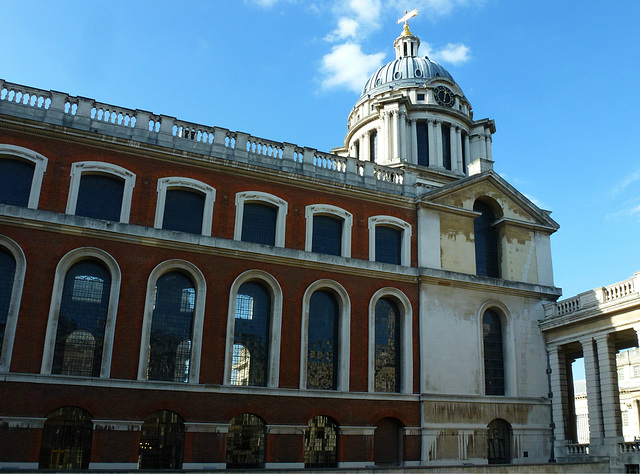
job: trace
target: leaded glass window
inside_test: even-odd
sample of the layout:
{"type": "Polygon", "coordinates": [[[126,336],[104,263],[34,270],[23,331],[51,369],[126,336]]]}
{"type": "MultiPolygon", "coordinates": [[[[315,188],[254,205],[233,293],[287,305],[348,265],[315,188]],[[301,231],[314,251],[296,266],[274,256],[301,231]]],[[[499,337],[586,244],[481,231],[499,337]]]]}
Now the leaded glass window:
{"type": "Polygon", "coordinates": [[[266,386],[269,348],[269,334],[271,319],[271,296],[264,286],[256,282],[248,282],[241,285],[236,296],[236,306],[234,326],[234,340],[231,375],[231,385],[266,386]]]}
{"type": "Polygon", "coordinates": [[[308,422],[308,426],[305,432],[304,447],[304,460],[306,468],[336,468],[338,464],[338,425],[329,417],[320,415],[315,417],[308,422]]]}
{"type": "Polygon", "coordinates": [[[400,265],[401,263],[402,239],[402,230],[396,228],[379,225],[375,227],[375,261],[378,262],[400,265]]]}
{"type": "Polygon", "coordinates": [[[82,261],[73,265],[67,272],[64,283],[59,313],[52,368],[52,374],[100,377],[105,327],[109,304],[111,285],[111,278],[107,268],[94,261],[82,261]]]}
{"type": "Polygon", "coordinates": [[[2,352],[3,342],[8,316],[16,270],[16,262],[13,256],[7,251],[1,248],[0,249],[0,355],[2,352]]]}
{"type": "Polygon", "coordinates": [[[504,367],[503,344],[502,326],[500,318],[493,310],[487,310],[483,317],[483,336],[484,356],[485,378],[485,395],[505,395],[505,380],[504,367]]]}
{"type": "Polygon", "coordinates": [[[125,183],[122,179],[111,176],[98,174],[82,174],[78,191],[75,215],[119,222],[122,210],[123,196],[125,183]]]}
{"type": "Polygon", "coordinates": [[[202,234],[202,229],[203,215],[205,203],[205,197],[202,193],[181,189],[168,189],[166,192],[165,204],[162,228],[165,229],[196,234],[202,234]]]}
{"type": "Polygon", "coordinates": [[[278,208],[266,204],[251,202],[245,202],[244,204],[241,241],[251,242],[268,245],[275,245],[276,224],[278,212],[278,208]]]}
{"type": "Polygon", "coordinates": [[[254,468],[264,468],[265,458],[266,426],[263,420],[257,416],[249,413],[244,413],[233,418],[230,423],[227,441],[227,468],[241,468],[245,469],[254,468]]]}
{"type": "Polygon", "coordinates": [[[492,225],[496,219],[494,214],[490,207],[485,203],[481,201],[475,201],[473,210],[483,214],[474,219],[475,250],[476,252],[476,271],[478,275],[500,278],[498,232],[492,225]]]}
{"type": "Polygon", "coordinates": [[[183,419],[176,413],[166,410],[161,410],[148,415],[144,420],[140,440],[138,456],[138,469],[182,469],[185,426],[183,419]]]}
{"type": "Polygon", "coordinates": [[[333,295],[326,291],[315,291],[310,299],[309,308],[307,366],[307,389],[324,389],[333,390],[337,389],[338,363],[338,342],[339,310],[338,305],[333,295]]]}
{"type": "Polygon", "coordinates": [[[152,380],[183,382],[188,382],[189,378],[191,354],[191,347],[196,293],[194,285],[190,278],[179,272],[172,272],[162,275],[156,282],[155,289],[150,337],[149,360],[147,379],[152,380]]]}
{"type": "Polygon", "coordinates": [[[35,166],[31,163],[21,160],[5,159],[0,159],[0,203],[24,207],[28,206],[35,166]]]}
{"type": "Polygon", "coordinates": [[[64,407],[51,412],[44,423],[39,460],[39,469],[89,469],[93,431],[93,426],[91,415],[80,408],[74,407],[64,407]]]}
{"type": "Polygon", "coordinates": [[[400,364],[400,313],[396,304],[391,300],[387,298],[380,298],[376,304],[375,309],[375,391],[382,392],[399,392],[401,379],[400,364]]]}
{"type": "Polygon", "coordinates": [[[315,252],[333,255],[341,255],[343,224],[343,220],[341,219],[325,215],[313,215],[313,222],[312,251],[315,252]]]}

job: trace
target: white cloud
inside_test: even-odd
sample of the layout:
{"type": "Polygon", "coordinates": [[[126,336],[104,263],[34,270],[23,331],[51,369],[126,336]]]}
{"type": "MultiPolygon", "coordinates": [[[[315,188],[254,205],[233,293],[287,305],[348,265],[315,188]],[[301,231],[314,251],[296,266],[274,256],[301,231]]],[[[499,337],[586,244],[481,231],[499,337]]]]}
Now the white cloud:
{"type": "Polygon", "coordinates": [[[351,18],[343,17],[338,20],[338,27],[331,33],[325,37],[326,40],[332,42],[349,38],[355,38],[357,32],[359,28],[359,22],[351,18]]]}
{"type": "Polygon", "coordinates": [[[485,3],[485,0],[394,0],[387,3],[397,12],[408,11],[417,8],[422,16],[426,16],[430,18],[448,15],[458,8],[476,5],[481,5],[485,3]]]}
{"type": "Polygon", "coordinates": [[[628,175],[623,179],[615,186],[613,191],[614,195],[616,195],[624,191],[628,186],[637,181],[640,181],[640,168],[634,172],[628,175]]]}
{"type": "Polygon", "coordinates": [[[455,44],[449,43],[443,48],[438,50],[434,50],[431,44],[423,42],[420,49],[431,59],[440,63],[446,63],[456,65],[462,64],[470,59],[470,47],[460,43],[455,44]]]}
{"type": "Polygon", "coordinates": [[[267,8],[271,7],[279,1],[280,0],[250,0],[251,2],[256,4],[260,6],[261,7],[267,8]]]}
{"type": "Polygon", "coordinates": [[[360,92],[371,74],[381,65],[385,55],[384,53],[367,54],[363,52],[359,44],[347,42],[343,44],[334,46],[331,51],[323,57],[321,70],[324,76],[322,83],[322,87],[326,89],[344,87],[357,93],[360,92]]]}
{"type": "Polygon", "coordinates": [[[366,36],[380,27],[380,22],[382,11],[382,7],[381,0],[349,0],[347,3],[337,2],[333,9],[338,18],[337,19],[338,26],[324,38],[328,41],[333,42],[343,40],[347,38],[356,38],[356,34],[366,36]]]}

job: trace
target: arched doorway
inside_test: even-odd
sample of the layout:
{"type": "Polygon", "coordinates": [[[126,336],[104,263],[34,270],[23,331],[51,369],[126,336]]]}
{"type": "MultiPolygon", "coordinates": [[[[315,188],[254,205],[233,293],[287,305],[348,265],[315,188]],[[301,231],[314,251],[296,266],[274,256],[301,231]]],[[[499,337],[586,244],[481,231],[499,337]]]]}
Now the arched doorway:
{"type": "Polygon", "coordinates": [[[511,425],[503,419],[494,419],[488,426],[487,440],[488,444],[488,453],[487,455],[489,464],[509,464],[511,461],[511,442],[512,432],[511,425]]]}
{"type": "Polygon", "coordinates": [[[376,465],[385,466],[396,466],[400,464],[402,460],[402,440],[401,431],[403,426],[396,418],[382,418],[376,425],[374,436],[374,461],[376,465]]]}

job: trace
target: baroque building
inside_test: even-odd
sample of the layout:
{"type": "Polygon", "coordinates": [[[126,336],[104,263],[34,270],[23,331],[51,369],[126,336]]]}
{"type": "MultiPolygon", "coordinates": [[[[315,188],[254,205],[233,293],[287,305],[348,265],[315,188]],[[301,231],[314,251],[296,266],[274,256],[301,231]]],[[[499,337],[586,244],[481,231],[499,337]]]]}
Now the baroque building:
{"type": "Polygon", "coordinates": [[[66,94],[0,81],[0,400],[0,466],[20,468],[269,468],[409,466],[548,462],[553,447],[545,343],[537,322],[562,292],[553,283],[550,238],[559,225],[494,171],[491,147],[494,121],[474,119],[471,104],[451,75],[433,60],[418,56],[419,40],[406,26],[394,44],[397,57],[372,75],[350,114],[345,144],[329,153],[66,94]]]}

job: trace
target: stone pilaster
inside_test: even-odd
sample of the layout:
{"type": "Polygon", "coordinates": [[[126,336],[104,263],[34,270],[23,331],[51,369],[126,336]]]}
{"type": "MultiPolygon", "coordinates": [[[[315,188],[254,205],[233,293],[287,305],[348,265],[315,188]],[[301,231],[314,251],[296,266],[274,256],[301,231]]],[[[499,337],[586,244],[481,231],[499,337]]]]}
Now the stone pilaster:
{"type": "Polygon", "coordinates": [[[566,455],[566,450],[563,446],[567,443],[566,436],[565,420],[569,417],[568,389],[567,385],[568,383],[566,371],[566,361],[564,353],[556,346],[552,346],[547,348],[549,355],[549,361],[551,372],[550,388],[553,396],[552,403],[552,415],[554,426],[554,437],[555,435],[554,449],[556,458],[564,458],[566,455]]]}
{"type": "Polygon", "coordinates": [[[616,358],[617,353],[611,334],[600,335],[595,338],[597,345],[600,373],[601,395],[604,436],[608,444],[616,443],[622,436],[622,428],[618,384],[616,358]]]}
{"type": "Polygon", "coordinates": [[[579,340],[583,350],[585,371],[587,393],[590,439],[590,445],[595,446],[602,444],[603,435],[601,399],[600,373],[598,357],[598,351],[593,340],[591,337],[579,340]]]}

